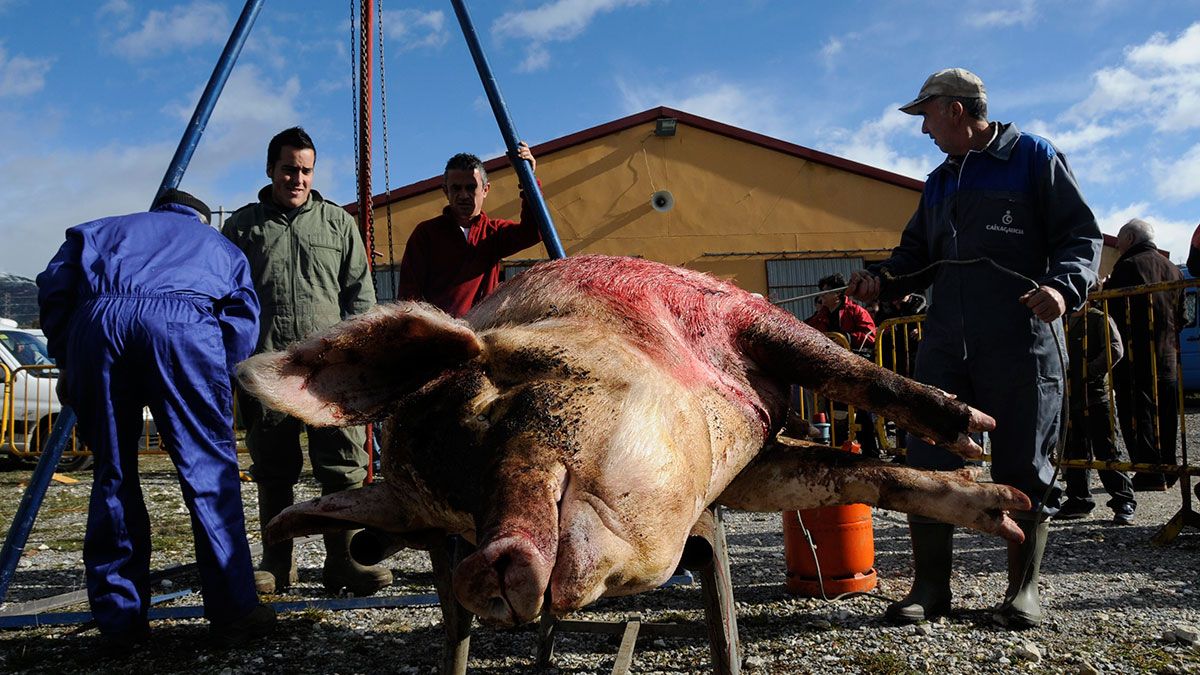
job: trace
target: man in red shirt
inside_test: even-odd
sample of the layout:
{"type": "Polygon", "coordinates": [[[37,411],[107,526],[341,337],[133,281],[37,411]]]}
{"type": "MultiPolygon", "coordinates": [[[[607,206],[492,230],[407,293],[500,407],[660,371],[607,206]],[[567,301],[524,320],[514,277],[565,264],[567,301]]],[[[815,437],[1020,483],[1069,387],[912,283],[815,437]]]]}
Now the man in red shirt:
{"type": "MultiPolygon", "coordinates": [[[[408,239],[400,267],[397,299],[429,302],[456,317],[461,317],[475,304],[492,292],[500,281],[500,260],[541,241],[536,219],[523,195],[520,222],[491,218],[481,209],[491,186],[480,158],[462,152],[447,161],[442,188],[449,202],[440,216],[418,224],[408,239]]],[[[521,142],[518,153],[536,171],[536,162],[527,144],[521,142]]]]}
{"type": "Polygon", "coordinates": [[[818,280],[818,289],[828,292],[817,297],[817,311],[804,322],[823,332],[839,332],[845,334],[852,350],[861,352],[873,348],[875,341],[875,322],[866,309],[847,298],[845,293],[846,281],[842,274],[836,273],[818,280]]]}

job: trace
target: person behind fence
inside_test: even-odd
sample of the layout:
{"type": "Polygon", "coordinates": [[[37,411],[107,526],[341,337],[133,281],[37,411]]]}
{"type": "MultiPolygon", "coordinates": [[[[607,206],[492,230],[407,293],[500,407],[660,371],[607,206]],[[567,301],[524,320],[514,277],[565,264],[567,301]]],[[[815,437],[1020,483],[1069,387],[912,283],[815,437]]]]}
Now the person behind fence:
{"type": "MultiPolygon", "coordinates": [[[[875,321],[867,310],[845,296],[846,279],[841,273],[834,273],[818,280],[818,290],[828,291],[816,297],[817,310],[804,322],[820,331],[840,333],[846,337],[851,349],[865,358],[873,359],[872,349],[875,343],[875,321]]],[[[859,441],[863,455],[879,458],[879,450],[873,423],[873,417],[869,411],[860,410],[856,412],[856,422],[861,428],[854,438],[859,441]]],[[[839,437],[845,437],[844,432],[839,432],[839,437]]]]}
{"type": "MultiPolygon", "coordinates": [[[[1124,353],[1122,339],[1114,320],[1089,302],[1084,308],[1072,313],[1067,325],[1067,346],[1069,367],[1068,394],[1069,421],[1064,456],[1068,459],[1119,461],[1119,454],[1110,413],[1110,402],[1107,386],[1109,368],[1120,361],[1124,353]]],[[[1067,497],[1055,519],[1072,519],[1085,517],[1096,507],[1090,488],[1091,469],[1069,468],[1063,470],[1067,497]]],[[[1129,476],[1117,470],[1099,470],[1100,481],[1110,498],[1107,504],[1113,511],[1113,523],[1123,525],[1131,525],[1137,505],[1129,476]]]]}
{"type": "MultiPolygon", "coordinates": [[[[539,242],[540,236],[534,211],[522,193],[520,222],[490,218],[482,208],[491,188],[483,162],[473,154],[461,153],[450,158],[445,166],[442,189],[448,203],[440,215],[417,225],[407,241],[400,266],[397,299],[425,301],[456,317],[461,317],[473,306],[493,291],[500,282],[501,260],[539,242]]],[[[521,142],[518,149],[518,156],[536,170],[536,161],[527,144],[521,142]]]]}
{"type": "MultiPolygon", "coordinates": [[[[1109,300],[1109,309],[1126,341],[1126,357],[1114,370],[1114,390],[1122,432],[1132,463],[1177,464],[1176,452],[1178,417],[1178,327],[1183,325],[1182,288],[1109,300]]],[[[1117,247],[1121,254],[1113,267],[1105,288],[1113,290],[1163,282],[1182,281],[1182,273],[1154,244],[1154,229],[1147,221],[1135,218],[1126,223],[1118,232],[1117,247]]],[[[1133,488],[1139,491],[1163,491],[1175,483],[1177,476],[1153,472],[1137,472],[1133,478],[1133,488]]]]}
{"type": "Polygon", "coordinates": [[[915,358],[920,339],[920,330],[917,325],[912,323],[879,329],[878,326],[888,320],[916,316],[926,313],[927,302],[924,296],[918,293],[912,293],[880,303],[880,308],[876,314],[877,338],[885,367],[910,377],[915,367],[915,358]]]}
{"type": "MultiPolygon", "coordinates": [[[[362,240],[352,217],[341,206],[325,200],[312,186],[316,156],[313,140],[301,127],[292,127],[274,136],[267,146],[266,173],[271,183],[259,191],[258,201],[238,209],[225,223],[221,231],[246,254],[263,307],[261,328],[255,352],[281,350],[348,317],[364,312],[375,304],[375,293],[362,240]]],[[[254,464],[261,528],[292,503],[304,460],[299,434],[306,433],[313,474],[325,495],[361,486],[367,474],[366,436],[363,427],[314,427],[288,415],[264,408],[256,399],[239,394],[238,402],[247,431],[246,441],[254,464]]],[[[392,583],[391,571],[381,566],[361,566],[350,557],[348,549],[353,530],[324,535],[325,554],[321,580],[327,592],[335,594],[344,589],[360,597],[374,593],[392,583]]],[[[256,583],[260,593],[281,592],[298,580],[292,540],[265,545],[256,583]]]]}
{"type": "Polygon", "coordinates": [[[89,606],[109,649],[126,650],[147,641],[149,629],[151,531],[138,476],[138,451],[143,431],[143,408],[148,405],[176,470],[191,521],[206,617],[218,644],[234,644],[272,631],[275,611],[258,602],[244,520],[232,416],[231,380],[235,365],[250,354],[257,337],[259,306],[244,255],[206,224],[211,211],[188,192],[166,190],[156,199],[150,212],[103,218],[68,229],[65,242],[37,280],[41,325],[60,370],[60,397],[78,413],[78,434],[94,455],[94,476],[83,551],[89,606]]]}
{"type": "MultiPolygon", "coordinates": [[[[852,275],[847,293],[855,298],[894,297],[931,287],[930,303],[916,362],[915,379],[956,395],[961,401],[993,416],[991,478],[1025,492],[1033,504],[1032,511],[1011,513],[1024,533],[1024,543],[1008,543],[1008,583],[1002,603],[992,613],[993,622],[1016,630],[1040,624],[1043,618],[1037,584],[1048,531],[1047,518],[1057,512],[1061,496],[1051,459],[1058,437],[1064,374],[1060,351],[1063,313],[1083,306],[1089,288],[1096,283],[1102,238],[1091,209],[1086,204],[1064,156],[1049,140],[1019,131],[1014,124],[988,121],[988,98],[980,77],[957,67],[931,74],[915,99],[900,109],[922,118],[921,128],[947,156],[927,177],[917,209],[888,259],[852,275]]],[[[952,525],[913,516],[909,518],[915,573],[910,594],[887,608],[887,617],[897,622],[916,622],[949,612],[951,605],[952,525]]],[[[909,435],[907,462],[916,467],[943,470],[962,468],[964,459],[909,435]]]]}

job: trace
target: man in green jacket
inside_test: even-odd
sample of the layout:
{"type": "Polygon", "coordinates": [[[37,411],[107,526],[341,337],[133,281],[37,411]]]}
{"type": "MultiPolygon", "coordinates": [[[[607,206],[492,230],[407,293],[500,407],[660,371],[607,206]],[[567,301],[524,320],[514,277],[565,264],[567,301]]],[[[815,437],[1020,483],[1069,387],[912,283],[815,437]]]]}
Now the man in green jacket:
{"type": "MultiPolygon", "coordinates": [[[[364,246],[354,221],[341,206],[326,201],[312,187],[316,147],[303,128],[294,127],[278,133],[268,144],[266,172],[272,183],[260,190],[259,201],[240,208],[228,219],[221,231],[246,254],[262,308],[257,353],[282,349],[345,318],[366,311],[376,303],[364,246]]],[[[293,503],[293,490],[304,464],[299,434],[305,431],[313,474],[326,494],[360,487],[366,475],[365,433],[362,428],[319,428],[306,425],[297,419],[263,407],[258,401],[242,394],[238,399],[259,489],[260,527],[293,503]]],[[[351,532],[325,535],[326,558],[322,578],[327,591],[335,594],[345,588],[356,596],[369,595],[390,584],[393,576],[387,568],[358,566],[347,554],[351,532]]],[[[254,579],[260,592],[280,592],[298,579],[291,541],[264,547],[263,561],[254,579]]]]}

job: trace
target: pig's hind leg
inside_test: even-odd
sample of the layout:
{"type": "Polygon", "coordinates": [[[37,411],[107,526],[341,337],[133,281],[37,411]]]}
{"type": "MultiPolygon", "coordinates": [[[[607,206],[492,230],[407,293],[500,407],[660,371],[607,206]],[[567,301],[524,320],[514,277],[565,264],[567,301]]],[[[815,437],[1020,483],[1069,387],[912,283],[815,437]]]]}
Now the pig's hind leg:
{"type": "Polygon", "coordinates": [[[994,429],[995,421],[989,416],[956,400],[944,392],[884,369],[834,343],[819,332],[782,311],[768,305],[766,311],[754,313],[737,334],[739,346],[768,377],[813,389],[834,400],[866,409],[894,420],[901,427],[969,459],[979,458],[983,451],[967,434],[994,429]]]}
{"type": "Polygon", "coordinates": [[[717,500],[719,504],[742,510],[766,512],[863,503],[967,527],[1017,542],[1023,541],[1022,530],[1005,512],[1030,509],[1030,501],[1023,493],[1009,486],[975,482],[973,471],[932,472],[868,459],[822,446],[801,443],[799,447],[786,448],[775,446],[763,451],[730,483],[717,500]]]}

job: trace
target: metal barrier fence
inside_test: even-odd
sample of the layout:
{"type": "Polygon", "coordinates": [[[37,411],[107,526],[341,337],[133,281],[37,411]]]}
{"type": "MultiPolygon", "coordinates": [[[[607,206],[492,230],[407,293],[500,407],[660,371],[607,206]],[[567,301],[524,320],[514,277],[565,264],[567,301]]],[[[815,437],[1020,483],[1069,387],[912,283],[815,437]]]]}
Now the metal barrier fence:
{"type": "MultiPolygon", "coordinates": [[[[1176,457],[1176,463],[1090,460],[1058,458],[1056,465],[1064,469],[1089,469],[1158,474],[1179,482],[1183,501],[1182,510],[1155,537],[1156,543],[1165,543],[1175,536],[1184,524],[1195,524],[1195,515],[1191,508],[1190,477],[1200,476],[1200,466],[1190,463],[1183,383],[1183,361],[1177,332],[1185,326],[1177,324],[1174,338],[1176,381],[1171,388],[1173,401],[1161,401],[1167,391],[1159,381],[1161,355],[1155,334],[1163,319],[1155,315],[1153,296],[1157,293],[1183,293],[1185,289],[1200,287],[1200,280],[1183,280],[1093,293],[1088,300],[1100,309],[1101,317],[1082,315],[1082,354],[1088,354],[1088,321],[1103,321],[1105,346],[1112,337],[1109,320],[1114,312],[1123,317],[1133,317],[1137,335],[1119,335],[1125,355],[1121,363],[1114,363],[1112,351],[1106,348],[1105,367],[1106,413],[1113,436],[1120,430],[1128,452],[1136,442],[1125,435],[1138,436],[1137,415],[1120,409],[1123,405],[1129,408],[1134,397],[1148,395],[1152,421],[1153,450],[1159,458],[1176,457]],[[1123,415],[1129,418],[1123,428],[1119,418],[1123,415]],[[1164,444],[1169,445],[1167,454],[1163,453],[1164,444]]],[[[916,348],[923,334],[924,315],[885,320],[877,326],[874,359],[877,365],[910,377],[915,369],[916,348]]],[[[889,426],[888,420],[876,416],[874,430],[881,450],[893,454],[903,454],[904,431],[889,426]]],[[[1068,381],[1066,406],[1070,406],[1072,396],[1084,396],[1086,392],[1070,392],[1070,377],[1063,373],[1068,381]]],[[[1088,361],[1081,358],[1082,381],[1088,380],[1088,361]]],[[[1064,320],[1064,342],[1069,344],[1071,335],[1064,320]]],[[[1115,324],[1130,325],[1128,319],[1115,324]]],[[[1173,308],[1182,306],[1181,302],[1172,304],[1173,308]]],[[[1067,433],[1073,432],[1068,421],[1067,433]]]]}
{"type": "MultiPolygon", "coordinates": [[[[854,406],[837,403],[817,393],[795,385],[792,392],[793,410],[803,418],[810,421],[815,419],[815,413],[823,413],[830,424],[830,445],[839,446],[845,441],[856,441],[864,427],[860,423],[858,412],[854,406]]],[[[824,335],[845,349],[852,350],[845,334],[832,332],[824,335]]]]}
{"type": "MultiPolygon", "coordinates": [[[[26,365],[11,370],[0,362],[0,372],[3,376],[3,394],[0,412],[0,451],[23,460],[33,460],[39,457],[62,406],[55,391],[58,372],[54,365],[26,365]]],[[[143,409],[143,431],[139,449],[140,453],[157,454],[164,453],[155,424],[148,411],[143,409]]],[[[70,465],[74,461],[90,456],[90,452],[73,432],[64,452],[62,464],[70,465]]]]}

